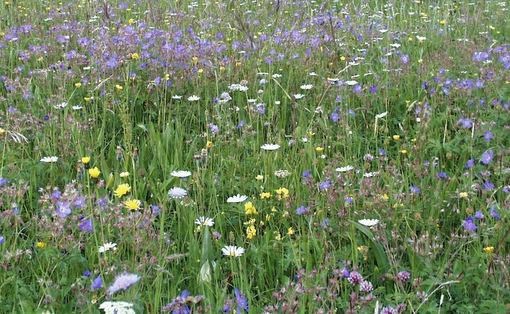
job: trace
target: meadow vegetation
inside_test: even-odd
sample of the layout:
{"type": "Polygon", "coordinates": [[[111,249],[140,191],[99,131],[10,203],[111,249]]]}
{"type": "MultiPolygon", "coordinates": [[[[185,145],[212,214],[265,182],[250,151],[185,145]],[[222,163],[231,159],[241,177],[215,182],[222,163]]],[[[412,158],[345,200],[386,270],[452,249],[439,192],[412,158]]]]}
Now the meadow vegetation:
{"type": "Polygon", "coordinates": [[[77,0],[71,2],[7,0],[0,4],[0,313],[247,313],[400,313],[479,312],[504,313],[510,311],[510,3],[505,0],[478,1],[454,0],[421,1],[341,0],[328,1],[248,0],[243,1],[77,0]]]}

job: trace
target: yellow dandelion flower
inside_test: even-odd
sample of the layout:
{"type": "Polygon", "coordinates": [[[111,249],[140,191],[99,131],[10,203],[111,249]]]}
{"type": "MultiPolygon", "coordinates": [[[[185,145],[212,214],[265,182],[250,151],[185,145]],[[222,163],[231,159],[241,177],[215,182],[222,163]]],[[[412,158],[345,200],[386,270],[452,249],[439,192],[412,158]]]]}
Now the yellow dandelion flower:
{"type": "Polygon", "coordinates": [[[491,253],[493,252],[495,248],[492,246],[487,246],[489,247],[485,247],[483,250],[487,253],[491,253]]]}
{"type": "Polygon", "coordinates": [[[117,197],[121,197],[125,195],[129,192],[131,191],[131,187],[127,184],[120,184],[114,192],[114,193],[117,197]]]}
{"type": "Polygon", "coordinates": [[[98,178],[99,174],[101,173],[99,169],[96,167],[92,168],[88,170],[89,171],[89,175],[93,178],[98,178]]]}
{"type": "Polygon", "coordinates": [[[401,138],[400,137],[399,135],[393,135],[393,139],[397,141],[401,138]]]}
{"type": "Polygon", "coordinates": [[[42,248],[46,247],[48,245],[44,242],[37,242],[37,247],[42,248]]]}
{"type": "Polygon", "coordinates": [[[314,149],[318,152],[320,152],[324,151],[324,148],[323,147],[317,147],[314,149]]]}
{"type": "Polygon", "coordinates": [[[83,164],[87,164],[89,163],[91,158],[88,156],[84,157],[82,157],[81,160],[83,164]]]}
{"type": "Polygon", "coordinates": [[[75,82],[75,87],[78,88],[80,88],[82,85],[82,83],[78,82],[76,84],[75,82]]]}
{"type": "Polygon", "coordinates": [[[460,192],[459,195],[461,198],[467,198],[468,197],[468,193],[466,192],[460,192]]]}
{"type": "Polygon", "coordinates": [[[213,144],[211,141],[207,141],[206,146],[208,148],[212,148],[213,144]]]}
{"type": "Polygon", "coordinates": [[[135,59],[139,59],[139,57],[140,57],[138,53],[133,53],[131,56],[131,58],[137,60],[135,59]]]}
{"type": "Polygon", "coordinates": [[[400,153],[405,154],[407,154],[407,150],[404,149],[400,151],[400,153]]]}
{"type": "Polygon", "coordinates": [[[6,131],[2,128],[0,128],[0,135],[4,134],[5,132],[6,131]]]}
{"type": "Polygon", "coordinates": [[[294,231],[292,227],[289,227],[287,233],[289,235],[295,234],[294,233],[294,231]]]}
{"type": "Polygon", "coordinates": [[[255,179],[258,181],[262,181],[264,177],[263,175],[257,175],[255,179]]]}
{"type": "Polygon", "coordinates": [[[117,88],[115,89],[121,90],[124,88],[122,86],[117,84],[115,87],[117,88]]]}
{"type": "Polygon", "coordinates": [[[127,208],[133,210],[137,210],[139,209],[141,205],[141,201],[137,199],[131,199],[133,200],[128,200],[124,203],[127,208]]]}

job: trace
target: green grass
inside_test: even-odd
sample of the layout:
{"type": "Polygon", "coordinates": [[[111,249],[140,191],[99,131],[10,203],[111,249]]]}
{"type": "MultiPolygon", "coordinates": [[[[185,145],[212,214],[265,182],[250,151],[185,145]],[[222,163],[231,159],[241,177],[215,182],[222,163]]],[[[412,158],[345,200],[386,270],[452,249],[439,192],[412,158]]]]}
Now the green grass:
{"type": "Polygon", "coordinates": [[[106,301],[128,301],[135,313],[155,313],[187,307],[191,312],[232,312],[240,307],[256,313],[391,312],[427,313],[450,312],[508,312],[510,304],[509,283],[509,191],[510,29],[507,2],[423,1],[303,2],[282,1],[200,2],[181,1],[52,3],[25,1],[0,4],[0,250],[0,313],[102,313],[106,301]],[[116,292],[115,279],[123,273],[140,275],[140,280],[116,292]],[[240,256],[223,256],[222,249],[229,245],[245,249],[240,256]],[[177,186],[187,191],[181,198],[172,198],[168,191],[177,186]],[[194,222],[201,217],[211,217],[215,223],[207,227],[194,222]],[[226,201],[237,193],[248,197],[238,204],[226,201]],[[141,205],[132,211],[125,202],[138,199],[141,205]],[[116,250],[98,251],[108,242],[116,243],[116,250]],[[278,144],[276,151],[260,149],[263,144],[278,144]],[[190,171],[189,178],[174,176],[178,170],[190,171]],[[362,219],[378,219],[374,226],[364,225],[362,219]],[[130,190],[120,194],[119,185],[128,184],[130,190]],[[40,161],[52,156],[59,157],[55,162],[40,161]],[[88,171],[97,167],[97,178],[88,171]],[[356,281],[358,271],[364,282],[356,281]]]}

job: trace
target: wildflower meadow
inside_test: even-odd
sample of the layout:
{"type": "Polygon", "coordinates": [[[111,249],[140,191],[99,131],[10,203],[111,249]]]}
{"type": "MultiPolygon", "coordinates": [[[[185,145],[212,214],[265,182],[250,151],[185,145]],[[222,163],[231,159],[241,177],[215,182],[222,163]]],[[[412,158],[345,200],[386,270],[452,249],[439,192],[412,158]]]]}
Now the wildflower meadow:
{"type": "Polygon", "coordinates": [[[510,303],[510,1],[401,0],[295,0],[167,0],[91,0],[55,1],[8,0],[0,2],[0,313],[480,313],[509,313],[510,303]]]}

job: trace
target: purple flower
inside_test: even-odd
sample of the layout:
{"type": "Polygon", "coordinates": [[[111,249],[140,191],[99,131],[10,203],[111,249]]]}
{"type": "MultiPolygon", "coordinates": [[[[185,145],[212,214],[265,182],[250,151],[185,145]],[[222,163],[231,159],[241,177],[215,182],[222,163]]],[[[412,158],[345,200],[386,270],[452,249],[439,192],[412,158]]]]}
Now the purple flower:
{"type": "Polygon", "coordinates": [[[348,280],[351,284],[355,286],[356,285],[360,284],[363,280],[363,279],[362,275],[358,272],[356,271],[354,271],[350,273],[350,278],[349,276],[348,280]]]}
{"type": "Polygon", "coordinates": [[[409,187],[412,193],[415,194],[420,194],[421,192],[421,190],[419,188],[412,185],[409,187]]]}
{"type": "Polygon", "coordinates": [[[87,271],[84,271],[83,276],[88,277],[90,277],[91,273],[89,270],[85,270],[87,271]]]}
{"type": "Polygon", "coordinates": [[[400,61],[405,64],[409,62],[410,60],[409,55],[405,54],[401,56],[400,61]]]}
{"type": "Polygon", "coordinates": [[[94,231],[93,224],[93,223],[92,219],[88,219],[88,220],[81,221],[83,222],[79,225],[79,229],[83,231],[84,232],[90,232],[94,231]]]}
{"type": "Polygon", "coordinates": [[[297,216],[298,215],[301,215],[306,213],[308,212],[308,208],[304,207],[306,206],[300,206],[302,207],[298,207],[296,211],[297,216]]]}
{"type": "Polygon", "coordinates": [[[52,195],[52,199],[58,200],[58,198],[59,200],[62,194],[62,192],[58,190],[57,190],[53,192],[52,195]]]}
{"type": "Polygon", "coordinates": [[[474,216],[475,219],[479,220],[484,218],[484,216],[482,212],[478,211],[477,210],[474,216]]]}
{"type": "Polygon", "coordinates": [[[491,208],[490,212],[491,216],[497,219],[497,220],[501,220],[501,219],[498,212],[497,211],[494,206],[493,204],[491,207],[491,208]]]}
{"type": "Polygon", "coordinates": [[[491,190],[494,189],[495,185],[494,187],[494,184],[488,181],[486,181],[485,183],[484,181],[483,188],[483,189],[487,190],[491,190]]]}
{"type": "Polygon", "coordinates": [[[71,203],[67,202],[58,201],[56,205],[56,214],[62,218],[66,218],[71,212],[70,204],[71,203]]]}
{"type": "Polygon", "coordinates": [[[484,138],[486,142],[490,142],[490,140],[494,138],[494,137],[491,132],[492,131],[486,131],[484,135],[484,138]]]}
{"type": "Polygon", "coordinates": [[[237,313],[242,313],[241,308],[248,312],[248,303],[246,297],[242,295],[239,289],[237,287],[235,290],[236,301],[238,306],[237,311],[237,313]]]}
{"type": "Polygon", "coordinates": [[[1,187],[6,184],[9,183],[9,180],[2,177],[0,177],[0,187],[1,187]]]}
{"type": "Polygon", "coordinates": [[[360,93],[362,92],[362,84],[358,84],[356,85],[355,85],[353,89],[355,91],[353,92],[360,93]]]}
{"type": "Polygon", "coordinates": [[[464,225],[465,229],[469,232],[475,232],[478,228],[475,223],[473,218],[470,216],[466,218],[463,225],[464,225]]]}
{"type": "Polygon", "coordinates": [[[488,52],[475,52],[473,55],[473,60],[476,61],[484,61],[488,59],[489,59],[490,55],[488,52]]]}
{"type": "Polygon", "coordinates": [[[343,278],[350,278],[351,275],[350,274],[349,270],[347,266],[344,266],[341,270],[341,274],[343,278]]]}
{"type": "Polygon", "coordinates": [[[354,117],[355,115],[355,111],[352,109],[348,109],[348,113],[352,116],[354,117]]]}
{"type": "Polygon", "coordinates": [[[101,277],[100,275],[98,276],[94,279],[92,284],[91,285],[91,289],[99,289],[103,287],[103,282],[101,277]]]}
{"type": "Polygon", "coordinates": [[[371,292],[373,290],[373,286],[371,282],[366,280],[365,280],[361,282],[359,287],[359,291],[365,293],[371,292]]]}
{"type": "Polygon", "coordinates": [[[209,123],[210,131],[214,133],[219,133],[219,131],[220,131],[218,126],[214,124],[211,123],[210,125],[209,123]]]}
{"type": "Polygon", "coordinates": [[[472,126],[473,121],[470,118],[466,118],[462,117],[456,122],[462,124],[462,129],[464,129],[471,128],[472,126]]]}
{"type": "Polygon", "coordinates": [[[4,244],[5,242],[5,241],[4,237],[0,235],[0,244],[4,244]]]}
{"type": "Polygon", "coordinates": [[[332,120],[332,121],[336,123],[337,122],[340,120],[340,117],[338,113],[336,112],[332,112],[334,113],[331,113],[330,117],[332,120]]]}
{"type": "Polygon", "coordinates": [[[379,148],[378,151],[379,155],[384,156],[388,155],[387,154],[383,149],[379,148]]]}
{"type": "Polygon", "coordinates": [[[437,174],[438,178],[445,179],[447,178],[447,176],[446,172],[441,172],[437,174]]]}
{"type": "Polygon", "coordinates": [[[155,205],[154,205],[151,204],[150,206],[154,213],[158,214],[156,215],[161,215],[161,213],[159,209],[159,206],[155,205]]]}
{"type": "Polygon", "coordinates": [[[308,170],[305,170],[307,171],[303,172],[302,177],[304,178],[308,178],[310,176],[310,172],[312,171],[308,170]]]}
{"type": "Polygon", "coordinates": [[[237,125],[236,129],[240,129],[241,128],[245,125],[245,121],[243,120],[237,125]]]}
{"type": "Polygon", "coordinates": [[[330,219],[326,217],[325,219],[324,217],[322,224],[321,222],[321,227],[324,228],[328,226],[329,226],[329,221],[330,219]]]}
{"type": "Polygon", "coordinates": [[[392,307],[388,306],[390,307],[385,307],[381,310],[380,314],[396,314],[398,313],[396,309],[392,307]]]}
{"type": "Polygon", "coordinates": [[[108,294],[111,295],[121,290],[125,290],[139,281],[141,277],[139,275],[126,273],[122,273],[116,277],[113,283],[108,289],[108,294]]]}
{"type": "Polygon", "coordinates": [[[162,310],[165,312],[170,311],[174,314],[185,314],[190,313],[190,310],[186,303],[188,302],[187,298],[191,295],[189,291],[185,290],[183,291],[182,291],[181,295],[176,297],[171,303],[165,306],[162,310]]]}
{"type": "Polygon", "coordinates": [[[468,169],[473,167],[475,163],[475,159],[474,158],[469,160],[468,160],[465,166],[463,167],[466,168],[468,169]]]}
{"type": "Polygon", "coordinates": [[[402,282],[407,282],[410,278],[410,273],[406,271],[400,271],[397,276],[397,279],[402,282]]]}
{"type": "Polygon", "coordinates": [[[86,206],[85,199],[82,197],[77,197],[73,203],[74,206],[78,209],[82,208],[82,207],[86,206]]]}
{"type": "Polygon", "coordinates": [[[370,92],[372,93],[376,93],[378,89],[379,88],[375,85],[372,85],[370,88],[370,92]]]}
{"type": "Polygon", "coordinates": [[[492,160],[494,156],[494,152],[492,151],[488,151],[483,154],[481,159],[480,162],[486,165],[490,163],[492,160]]]}
{"type": "Polygon", "coordinates": [[[319,186],[319,190],[320,189],[322,190],[327,189],[331,187],[331,182],[330,180],[326,180],[326,181],[321,182],[319,186]]]}

